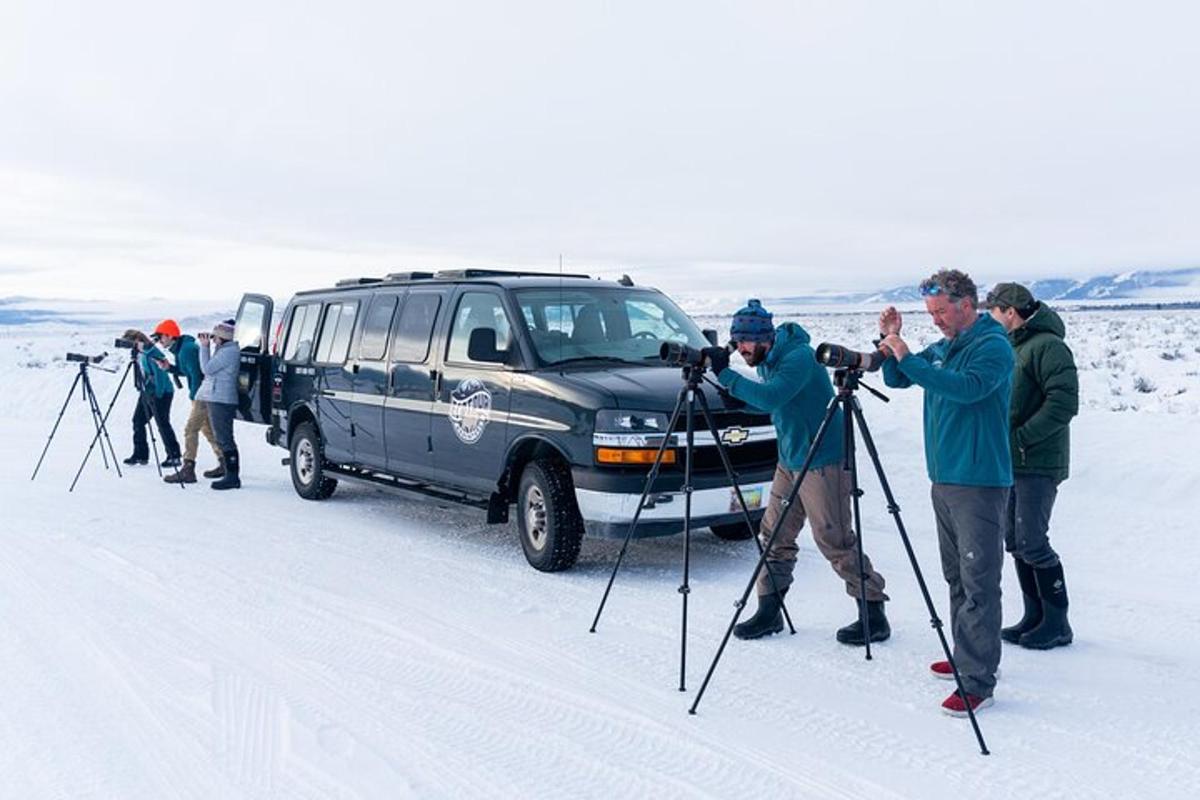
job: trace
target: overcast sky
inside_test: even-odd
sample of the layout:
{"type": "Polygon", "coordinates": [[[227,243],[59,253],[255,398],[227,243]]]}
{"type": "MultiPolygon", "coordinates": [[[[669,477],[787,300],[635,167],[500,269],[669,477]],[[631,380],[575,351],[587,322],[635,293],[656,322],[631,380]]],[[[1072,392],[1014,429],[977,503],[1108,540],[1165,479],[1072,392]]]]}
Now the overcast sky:
{"type": "Polygon", "coordinates": [[[285,292],[342,277],[432,266],[519,266],[582,271],[630,275],[668,290],[773,295],[818,289],[872,288],[917,280],[935,266],[962,266],[984,282],[1011,277],[1070,275],[1200,264],[1200,47],[1200,5],[1186,2],[758,2],[552,1],[458,2],[25,2],[1,0],[0,13],[0,296],[225,298],[249,290],[285,292]]]}

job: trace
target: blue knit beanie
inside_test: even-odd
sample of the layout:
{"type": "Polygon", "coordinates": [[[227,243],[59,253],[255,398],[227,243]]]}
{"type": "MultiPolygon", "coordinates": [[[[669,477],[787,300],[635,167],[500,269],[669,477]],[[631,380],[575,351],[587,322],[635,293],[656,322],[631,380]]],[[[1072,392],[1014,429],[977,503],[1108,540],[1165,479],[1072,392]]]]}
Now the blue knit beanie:
{"type": "Polygon", "coordinates": [[[772,342],[775,337],[775,328],[773,322],[773,315],[762,307],[760,300],[756,299],[750,299],[745,307],[738,310],[733,317],[730,333],[731,339],[736,342],[745,341],[760,343],[772,342]]]}

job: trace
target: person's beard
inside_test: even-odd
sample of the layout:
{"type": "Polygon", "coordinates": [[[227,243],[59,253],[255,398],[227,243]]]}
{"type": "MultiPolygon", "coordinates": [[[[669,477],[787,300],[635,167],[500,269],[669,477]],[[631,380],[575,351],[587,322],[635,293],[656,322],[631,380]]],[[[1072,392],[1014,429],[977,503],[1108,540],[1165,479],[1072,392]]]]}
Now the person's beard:
{"type": "Polygon", "coordinates": [[[751,353],[743,358],[749,366],[756,367],[765,360],[767,352],[767,347],[760,343],[756,343],[751,353]]]}

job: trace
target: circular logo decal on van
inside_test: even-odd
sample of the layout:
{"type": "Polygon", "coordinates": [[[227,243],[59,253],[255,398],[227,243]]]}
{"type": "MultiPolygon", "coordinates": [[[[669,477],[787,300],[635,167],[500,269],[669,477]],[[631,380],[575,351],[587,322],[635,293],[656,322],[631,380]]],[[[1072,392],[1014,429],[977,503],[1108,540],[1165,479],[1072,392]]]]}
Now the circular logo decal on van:
{"type": "Polygon", "coordinates": [[[451,407],[449,413],[450,422],[457,437],[466,444],[474,444],[480,440],[490,419],[492,406],[492,395],[483,382],[476,378],[467,378],[459,383],[451,394],[451,407]]]}

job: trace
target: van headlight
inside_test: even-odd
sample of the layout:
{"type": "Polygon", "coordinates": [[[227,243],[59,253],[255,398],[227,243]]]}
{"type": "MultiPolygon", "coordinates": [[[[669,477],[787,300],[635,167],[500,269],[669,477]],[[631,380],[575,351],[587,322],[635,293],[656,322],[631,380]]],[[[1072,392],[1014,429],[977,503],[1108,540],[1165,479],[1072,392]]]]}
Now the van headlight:
{"type": "MultiPolygon", "coordinates": [[[[603,409],[597,412],[593,441],[596,463],[606,465],[647,465],[652,464],[665,435],[670,421],[668,415],[658,412],[603,409]]],[[[663,455],[663,463],[675,464],[675,450],[669,445],[663,455]]]]}
{"type": "Polygon", "coordinates": [[[669,419],[666,414],[657,412],[619,410],[621,409],[602,409],[597,412],[596,417],[595,429],[597,433],[640,434],[665,434],[669,419]]]}

